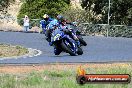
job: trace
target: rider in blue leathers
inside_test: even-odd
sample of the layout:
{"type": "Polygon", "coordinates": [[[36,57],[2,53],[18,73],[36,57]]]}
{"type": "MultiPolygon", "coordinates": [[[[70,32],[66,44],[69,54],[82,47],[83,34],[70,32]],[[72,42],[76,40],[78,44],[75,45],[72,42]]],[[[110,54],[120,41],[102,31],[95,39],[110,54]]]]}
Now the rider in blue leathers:
{"type": "Polygon", "coordinates": [[[46,30],[46,26],[54,19],[50,18],[46,13],[43,17],[44,18],[40,21],[40,25],[42,29],[42,33],[45,33],[46,30]]]}
{"type": "MultiPolygon", "coordinates": [[[[60,30],[65,32],[66,34],[71,35],[69,29],[68,31],[66,24],[65,26],[66,22],[65,19],[63,19],[65,18],[60,15],[59,16],[58,14],[57,19],[55,19],[48,24],[48,30],[46,32],[46,39],[49,43],[49,45],[52,45],[51,36],[51,35],[54,29],[55,30],[58,26],[59,30],[60,30]]],[[[55,55],[59,55],[62,51],[59,49],[57,49],[54,45],[54,51],[55,55]]],[[[66,39],[70,42],[68,43],[71,43],[71,46],[73,41],[74,43],[73,39],[67,36],[68,38],[66,39]]]]}
{"type": "MultiPolygon", "coordinates": [[[[46,39],[49,43],[50,46],[52,46],[51,36],[54,29],[55,30],[58,26],[59,28],[60,23],[61,23],[60,19],[62,19],[62,16],[58,15],[56,19],[52,20],[47,26],[47,29],[45,34],[46,38],[46,39]]],[[[54,45],[54,51],[55,55],[59,55],[61,52],[61,50],[57,49],[54,45]]]]}
{"type": "Polygon", "coordinates": [[[48,42],[51,42],[51,34],[54,29],[56,29],[57,26],[58,28],[59,24],[60,26],[61,20],[63,17],[59,15],[58,15],[56,19],[52,20],[47,26],[47,29],[45,33],[46,39],[48,42]]]}

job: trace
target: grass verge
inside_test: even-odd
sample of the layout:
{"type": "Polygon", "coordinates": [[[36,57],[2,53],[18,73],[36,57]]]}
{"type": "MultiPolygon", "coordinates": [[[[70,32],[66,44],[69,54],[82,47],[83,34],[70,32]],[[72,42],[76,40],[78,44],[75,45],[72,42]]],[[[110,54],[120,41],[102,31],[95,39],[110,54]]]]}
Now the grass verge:
{"type": "MultiPolygon", "coordinates": [[[[76,68],[81,65],[62,65],[54,64],[56,65],[49,65],[35,66],[37,65],[30,66],[26,66],[27,69],[27,67],[31,68],[31,67],[36,69],[31,70],[30,72],[26,73],[21,72],[21,73],[18,72],[14,74],[10,73],[3,73],[1,69],[5,66],[1,66],[0,71],[1,71],[0,78],[0,88],[131,88],[132,84],[132,82],[129,84],[86,84],[82,86],[76,83],[76,68]]],[[[128,74],[132,75],[132,64],[122,63],[117,63],[113,64],[83,64],[82,66],[86,71],[87,73],[92,74],[128,74]]],[[[18,69],[19,66],[15,67],[18,69]]],[[[22,68],[22,67],[20,69],[24,70],[22,68]]],[[[12,66],[11,68],[13,68],[12,66]]]]}
{"type": "Polygon", "coordinates": [[[28,53],[28,50],[26,48],[19,46],[14,46],[6,44],[0,44],[0,58],[5,57],[19,56],[24,55],[28,53]]]}

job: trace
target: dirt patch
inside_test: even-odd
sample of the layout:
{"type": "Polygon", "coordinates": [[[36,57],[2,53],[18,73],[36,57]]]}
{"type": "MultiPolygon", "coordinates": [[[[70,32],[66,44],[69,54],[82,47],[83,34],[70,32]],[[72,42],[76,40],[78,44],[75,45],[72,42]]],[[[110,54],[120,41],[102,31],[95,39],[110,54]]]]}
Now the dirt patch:
{"type": "Polygon", "coordinates": [[[5,44],[0,44],[0,58],[5,57],[19,56],[24,55],[28,53],[28,50],[26,48],[19,46],[13,46],[5,44]]]}
{"type": "Polygon", "coordinates": [[[132,64],[128,63],[120,63],[104,64],[92,64],[88,63],[90,64],[56,64],[40,65],[0,65],[0,73],[14,74],[25,73],[25,74],[29,73],[33,71],[39,71],[37,72],[41,71],[39,72],[46,70],[59,70],[57,71],[64,70],[68,70],[66,69],[71,70],[76,70],[79,66],[83,66],[81,67],[85,69],[91,68],[89,69],[103,69],[118,68],[126,68],[124,69],[130,68],[128,69],[132,68],[132,64]]]}
{"type": "Polygon", "coordinates": [[[0,23],[0,31],[22,31],[24,29],[22,27],[17,24],[11,23],[5,23],[7,24],[2,23],[1,25],[0,23]]]}

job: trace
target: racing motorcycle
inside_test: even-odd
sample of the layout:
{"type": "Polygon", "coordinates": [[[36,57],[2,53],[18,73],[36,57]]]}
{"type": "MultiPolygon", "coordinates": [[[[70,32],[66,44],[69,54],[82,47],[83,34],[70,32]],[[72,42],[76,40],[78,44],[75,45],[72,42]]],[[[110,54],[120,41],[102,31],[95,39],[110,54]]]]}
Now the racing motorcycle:
{"type": "Polygon", "coordinates": [[[76,40],[74,40],[68,35],[63,31],[61,29],[57,28],[54,30],[53,30],[52,34],[51,41],[55,47],[61,51],[68,53],[72,56],[76,56],[78,53],[78,55],[82,55],[83,53],[83,51],[81,47],[79,47],[79,45],[74,41],[76,40]]]}
{"type": "Polygon", "coordinates": [[[87,44],[84,40],[82,36],[80,31],[76,26],[68,24],[67,26],[68,28],[71,32],[72,33],[77,36],[77,37],[79,40],[81,46],[87,46],[87,44]]]}

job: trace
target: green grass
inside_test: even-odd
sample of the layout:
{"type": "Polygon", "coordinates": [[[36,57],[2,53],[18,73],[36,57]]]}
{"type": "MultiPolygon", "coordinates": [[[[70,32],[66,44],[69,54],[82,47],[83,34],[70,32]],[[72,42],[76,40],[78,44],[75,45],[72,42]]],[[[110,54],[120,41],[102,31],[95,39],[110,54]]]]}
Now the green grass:
{"type": "MultiPolygon", "coordinates": [[[[65,70],[57,70],[59,71],[53,70],[44,70],[43,72],[39,72],[35,71],[25,75],[17,75],[1,74],[0,77],[0,88],[131,88],[132,86],[132,82],[129,84],[90,84],[80,85],[76,83],[76,69],[67,69],[65,70]]],[[[132,75],[132,66],[128,67],[130,68],[126,67],[117,67],[103,68],[105,69],[99,68],[95,69],[91,68],[86,69],[87,73],[105,74],[128,74],[132,75]]]]}

